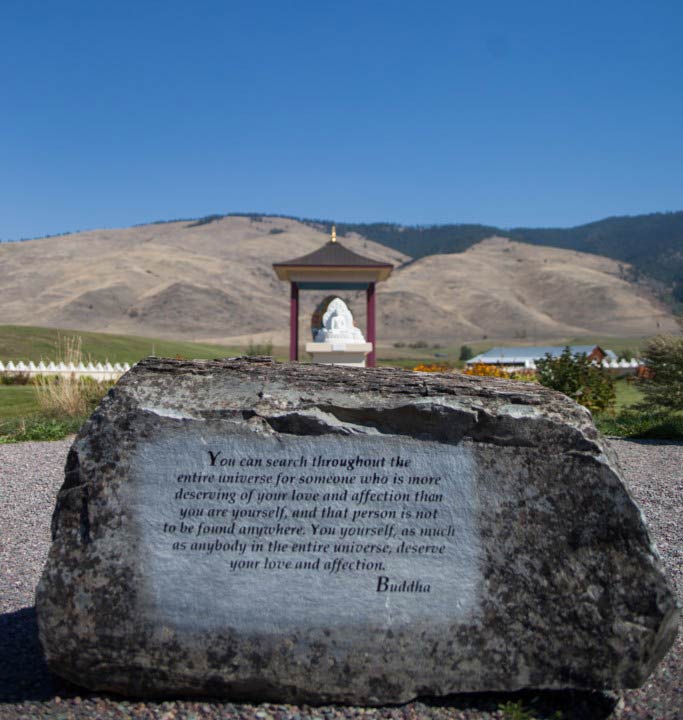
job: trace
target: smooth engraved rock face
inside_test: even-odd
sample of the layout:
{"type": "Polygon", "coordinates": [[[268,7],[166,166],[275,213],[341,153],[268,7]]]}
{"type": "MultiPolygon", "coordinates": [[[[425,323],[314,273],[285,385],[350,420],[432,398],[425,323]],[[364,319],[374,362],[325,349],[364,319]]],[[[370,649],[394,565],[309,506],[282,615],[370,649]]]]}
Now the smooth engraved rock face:
{"type": "Polygon", "coordinates": [[[415,696],[524,688],[614,688],[640,685],[674,641],[679,610],[641,516],[586,411],[563,396],[535,385],[467,377],[275,363],[263,359],[183,362],[150,358],[131,370],[106,397],[73,443],[53,520],[53,545],[36,595],[40,635],[51,670],[89,688],[146,696],[201,694],[260,700],[377,704],[407,701],[415,696]]]}
{"type": "Polygon", "coordinates": [[[285,443],[274,437],[207,434],[197,427],[149,443],[134,459],[126,503],[137,523],[136,534],[146,551],[142,557],[143,593],[150,615],[165,624],[194,631],[223,627],[226,617],[243,632],[255,632],[355,627],[358,620],[388,629],[450,615],[466,617],[477,601],[480,544],[475,521],[474,465],[468,447],[447,448],[437,443],[367,436],[349,439],[337,436],[293,437],[285,443]],[[283,598],[297,598],[297,602],[283,602],[283,598]],[[391,591],[406,580],[405,588],[391,591]]]}

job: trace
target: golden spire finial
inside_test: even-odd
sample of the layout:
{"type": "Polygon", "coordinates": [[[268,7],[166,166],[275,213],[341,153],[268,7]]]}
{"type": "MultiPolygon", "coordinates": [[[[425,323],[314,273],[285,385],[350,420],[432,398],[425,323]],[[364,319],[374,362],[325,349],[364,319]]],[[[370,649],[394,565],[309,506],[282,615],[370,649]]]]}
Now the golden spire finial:
{"type": "Polygon", "coordinates": [[[331,242],[336,242],[336,227],[333,223],[331,233],[331,242]]]}

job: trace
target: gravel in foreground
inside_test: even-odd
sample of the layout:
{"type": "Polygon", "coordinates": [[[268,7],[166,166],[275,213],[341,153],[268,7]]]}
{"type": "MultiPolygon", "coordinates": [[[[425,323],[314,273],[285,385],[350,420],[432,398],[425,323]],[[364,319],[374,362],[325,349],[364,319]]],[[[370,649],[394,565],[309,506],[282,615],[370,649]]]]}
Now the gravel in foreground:
{"type": "MultiPolygon", "coordinates": [[[[56,494],[63,480],[63,467],[70,441],[0,445],[0,659],[0,720],[47,718],[66,720],[85,718],[118,719],[136,718],[153,720],[236,718],[266,720],[333,720],[337,718],[386,718],[401,719],[422,718],[471,720],[489,718],[524,720],[528,717],[580,720],[611,718],[664,720],[683,720],[683,635],[680,631],[674,647],[642,688],[617,694],[568,691],[507,694],[457,695],[437,701],[418,701],[396,707],[370,708],[335,706],[314,707],[289,705],[230,703],[196,699],[150,702],[92,693],[48,674],[38,640],[33,595],[48,551],[50,519],[56,494]],[[515,705],[532,711],[526,716],[514,712],[515,705]]],[[[683,443],[612,440],[631,490],[643,510],[679,598],[683,595],[683,443]]]]}

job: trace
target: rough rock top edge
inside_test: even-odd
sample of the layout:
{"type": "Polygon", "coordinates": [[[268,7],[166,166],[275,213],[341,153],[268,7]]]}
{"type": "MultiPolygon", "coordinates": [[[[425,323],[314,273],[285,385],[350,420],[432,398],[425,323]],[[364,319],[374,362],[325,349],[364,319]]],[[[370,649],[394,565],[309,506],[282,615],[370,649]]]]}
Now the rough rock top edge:
{"type": "Polygon", "coordinates": [[[110,402],[117,406],[129,403],[139,409],[180,419],[207,419],[228,418],[245,410],[253,415],[254,422],[261,419],[278,432],[305,434],[328,432],[364,432],[364,428],[419,437],[434,430],[432,426],[422,430],[419,421],[435,410],[450,416],[453,421],[449,433],[437,439],[447,442],[457,442],[464,438],[496,444],[533,446],[535,432],[542,423],[546,432],[556,425],[558,450],[610,454],[594,425],[589,411],[562,394],[536,384],[444,373],[422,373],[392,368],[353,368],[312,364],[280,363],[264,357],[190,361],[148,357],[140,362],[119,381],[99,410],[106,412],[110,402]],[[406,406],[406,412],[387,424],[388,412],[406,406]]]}

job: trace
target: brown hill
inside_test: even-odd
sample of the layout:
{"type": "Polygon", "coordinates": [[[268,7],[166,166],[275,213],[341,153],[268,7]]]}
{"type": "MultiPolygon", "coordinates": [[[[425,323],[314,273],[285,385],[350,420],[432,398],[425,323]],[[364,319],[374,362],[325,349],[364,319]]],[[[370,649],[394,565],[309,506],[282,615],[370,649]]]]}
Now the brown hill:
{"type": "MultiPolygon", "coordinates": [[[[100,230],[0,246],[0,323],[48,326],[183,339],[222,341],[266,337],[284,345],[287,336],[288,290],[272,272],[272,263],[311,252],[328,240],[322,231],[289,219],[232,217],[201,225],[184,222],[147,225],[117,230],[100,230]]],[[[624,280],[624,266],[607,258],[491,238],[459,254],[430,256],[415,262],[398,252],[354,234],[341,239],[351,250],[398,265],[389,281],[378,286],[379,335],[382,341],[419,339],[458,342],[482,338],[547,338],[586,334],[639,336],[676,328],[670,314],[642,289],[624,280]]],[[[302,314],[302,326],[321,294],[305,293],[302,314]]],[[[361,327],[364,323],[362,296],[347,296],[361,327]]]]}
{"type": "Polygon", "coordinates": [[[676,324],[667,308],[661,304],[645,289],[625,280],[627,266],[601,256],[515,242],[502,238],[490,238],[479,243],[462,253],[428,256],[404,267],[384,285],[380,305],[393,334],[406,338],[420,336],[420,325],[427,317],[431,337],[503,338],[507,339],[554,338],[583,335],[639,336],[676,330],[676,324]],[[416,297],[422,299],[422,312],[415,314],[416,297]]]}

